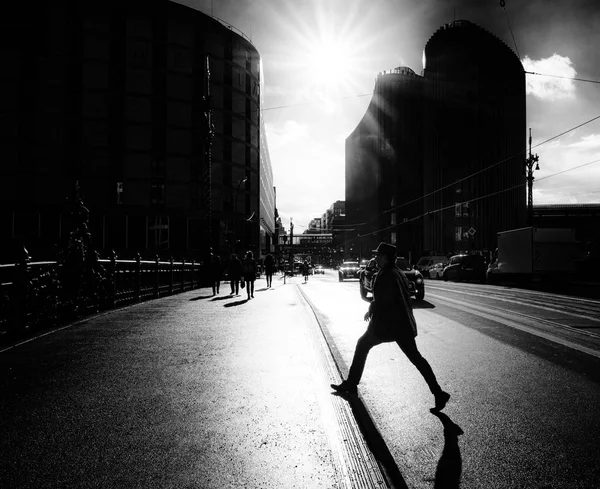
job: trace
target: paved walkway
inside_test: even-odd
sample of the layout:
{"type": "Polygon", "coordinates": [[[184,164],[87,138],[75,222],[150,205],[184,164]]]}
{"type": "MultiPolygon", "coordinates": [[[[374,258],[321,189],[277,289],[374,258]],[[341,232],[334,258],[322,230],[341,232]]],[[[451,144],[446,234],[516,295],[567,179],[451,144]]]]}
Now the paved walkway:
{"type": "Polygon", "coordinates": [[[246,300],[246,294],[232,298],[226,284],[214,298],[208,289],[200,289],[102,314],[0,352],[0,432],[0,487],[77,487],[204,488],[244,487],[287,488],[386,487],[381,473],[358,428],[347,401],[331,394],[329,383],[340,379],[314,315],[296,285],[302,278],[276,278],[272,289],[266,289],[264,278],[256,282],[255,299],[246,300]]]}

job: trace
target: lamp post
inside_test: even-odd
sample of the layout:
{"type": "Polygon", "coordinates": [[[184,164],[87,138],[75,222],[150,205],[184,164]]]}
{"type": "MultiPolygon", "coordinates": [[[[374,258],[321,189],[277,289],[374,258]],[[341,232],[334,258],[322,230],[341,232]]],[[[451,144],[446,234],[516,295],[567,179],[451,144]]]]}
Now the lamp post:
{"type": "Polygon", "coordinates": [[[293,231],[294,229],[293,218],[290,217],[290,252],[289,256],[290,266],[290,271],[291,275],[293,275],[294,265],[293,244],[293,231]]]}
{"type": "Polygon", "coordinates": [[[533,226],[533,183],[534,179],[533,175],[534,163],[535,165],[535,171],[540,169],[538,162],[539,158],[538,154],[532,155],[531,150],[532,137],[531,136],[531,129],[530,127],[529,140],[529,154],[528,158],[524,162],[524,166],[523,171],[526,176],[527,183],[528,189],[528,201],[527,216],[528,226],[533,226]]]}
{"type": "Polygon", "coordinates": [[[237,224],[238,218],[237,220],[238,208],[238,197],[241,185],[247,181],[247,177],[245,177],[238,181],[235,194],[234,201],[233,229],[234,235],[233,250],[231,251],[236,252],[237,233],[238,226],[237,224]]]}

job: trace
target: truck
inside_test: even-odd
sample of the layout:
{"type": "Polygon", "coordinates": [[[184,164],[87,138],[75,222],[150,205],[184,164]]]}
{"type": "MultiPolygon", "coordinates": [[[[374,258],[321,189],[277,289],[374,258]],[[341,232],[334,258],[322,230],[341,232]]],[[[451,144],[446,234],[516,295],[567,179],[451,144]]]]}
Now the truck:
{"type": "Polygon", "coordinates": [[[497,233],[498,239],[497,258],[489,267],[487,273],[487,283],[494,283],[508,281],[526,282],[535,281],[553,281],[568,282],[574,278],[577,268],[577,262],[579,255],[574,230],[567,228],[548,228],[526,227],[497,233]]]}

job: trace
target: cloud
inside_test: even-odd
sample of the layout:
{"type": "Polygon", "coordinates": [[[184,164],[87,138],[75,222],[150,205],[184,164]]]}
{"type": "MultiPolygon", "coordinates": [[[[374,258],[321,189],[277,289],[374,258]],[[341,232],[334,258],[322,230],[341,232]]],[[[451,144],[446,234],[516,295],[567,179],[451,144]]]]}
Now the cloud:
{"type": "Polygon", "coordinates": [[[267,123],[266,126],[268,136],[269,148],[271,152],[276,151],[281,148],[293,144],[299,143],[308,139],[310,135],[308,125],[299,123],[293,120],[289,120],[281,125],[275,125],[267,123]]]}
{"type": "Polygon", "coordinates": [[[533,60],[526,55],[522,62],[525,70],[531,72],[540,74],[528,74],[526,78],[526,93],[543,100],[553,101],[563,99],[573,98],[575,95],[575,87],[573,80],[565,79],[575,77],[577,73],[569,57],[565,57],[555,53],[551,57],[538,60],[533,60]],[[541,76],[543,75],[554,75],[552,76],[541,76]],[[567,77],[565,78],[556,78],[557,77],[567,77]]]}
{"type": "Polygon", "coordinates": [[[568,147],[583,150],[593,150],[600,149],[600,134],[589,134],[591,135],[584,136],[578,141],[569,145],[568,147]]]}
{"type": "Polygon", "coordinates": [[[596,134],[581,135],[576,138],[573,132],[561,139],[539,148],[539,162],[541,170],[535,172],[534,191],[534,203],[538,204],[583,203],[600,202],[600,194],[597,183],[600,179],[600,135],[596,134]]]}

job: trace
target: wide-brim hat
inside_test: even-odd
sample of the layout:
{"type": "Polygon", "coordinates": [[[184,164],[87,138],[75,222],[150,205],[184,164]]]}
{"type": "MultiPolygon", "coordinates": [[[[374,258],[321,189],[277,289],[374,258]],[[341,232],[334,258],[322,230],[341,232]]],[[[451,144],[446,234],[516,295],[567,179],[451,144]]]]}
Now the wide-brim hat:
{"type": "Polygon", "coordinates": [[[381,242],[375,250],[372,250],[373,253],[380,254],[390,255],[392,256],[396,254],[396,248],[395,246],[388,243],[382,242],[381,242]]]}

